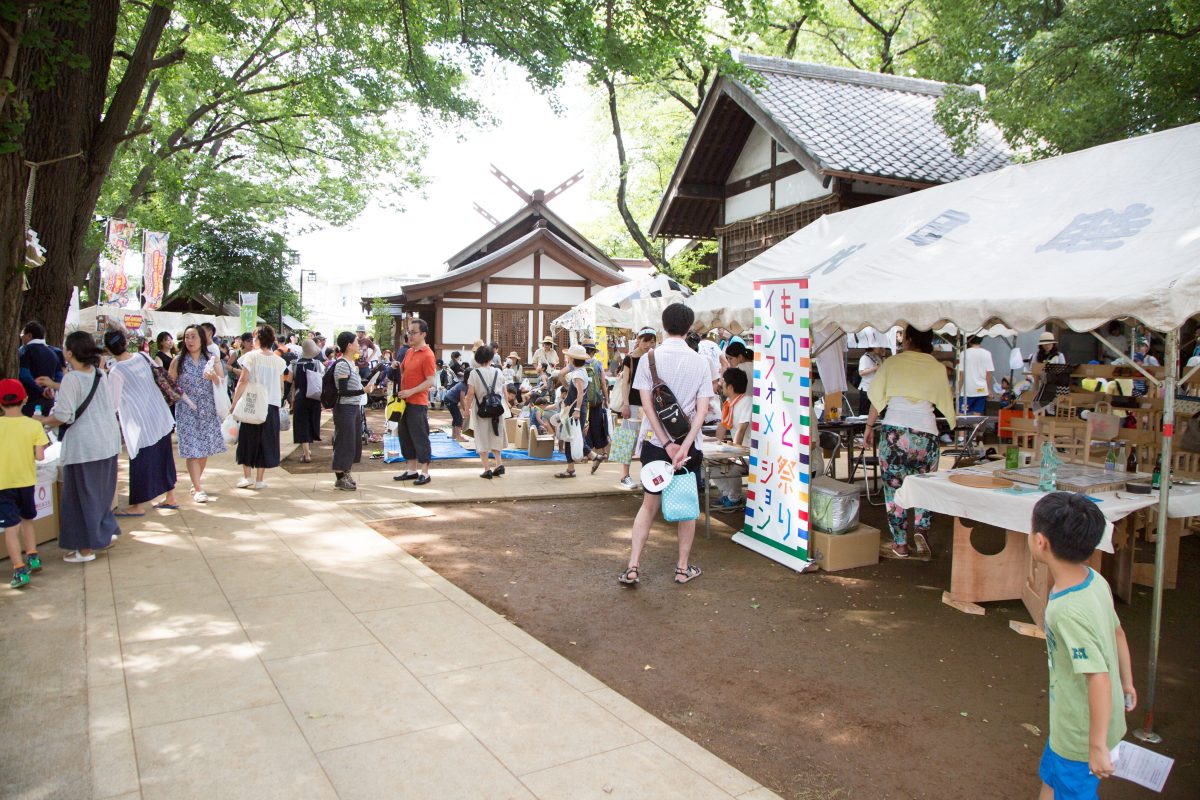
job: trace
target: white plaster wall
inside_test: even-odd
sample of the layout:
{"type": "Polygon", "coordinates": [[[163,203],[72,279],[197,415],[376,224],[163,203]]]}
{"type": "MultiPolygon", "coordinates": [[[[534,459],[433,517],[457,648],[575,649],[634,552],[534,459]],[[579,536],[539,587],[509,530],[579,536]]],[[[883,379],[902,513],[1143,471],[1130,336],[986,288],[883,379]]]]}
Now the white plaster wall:
{"type": "Polygon", "coordinates": [[[828,195],[831,191],[821,186],[821,182],[813,174],[806,171],[802,171],[776,182],[776,208],[779,209],[805,201],[828,195]]]}
{"type": "Polygon", "coordinates": [[[533,287],[489,283],[487,299],[489,303],[512,303],[533,304],[533,287]]]}
{"type": "Polygon", "coordinates": [[[543,253],[540,268],[540,277],[543,279],[578,279],[579,275],[563,265],[543,253]]]}
{"type": "Polygon", "coordinates": [[[466,292],[473,292],[478,293],[482,291],[481,283],[476,282],[459,288],[453,291],[466,292]]]}
{"type": "MultiPolygon", "coordinates": [[[[545,305],[552,305],[573,306],[585,300],[584,287],[542,286],[540,290],[540,302],[545,305]]],[[[546,265],[543,260],[543,270],[546,265]]]]}
{"type": "Polygon", "coordinates": [[[479,338],[481,311],[477,309],[443,308],[442,329],[439,337],[443,343],[471,343],[479,338]]]}
{"type": "Polygon", "coordinates": [[[728,178],[728,182],[744,179],[770,168],[771,164],[771,149],[774,143],[769,134],[761,126],[755,125],[742,149],[741,153],[728,178]]]}
{"type": "Polygon", "coordinates": [[[770,210],[770,186],[761,186],[746,192],[735,195],[726,199],[725,206],[725,220],[726,224],[749,218],[770,210]]]}
{"type": "Polygon", "coordinates": [[[493,277],[516,278],[532,278],[534,274],[533,268],[534,256],[530,254],[519,261],[500,271],[493,277]]]}

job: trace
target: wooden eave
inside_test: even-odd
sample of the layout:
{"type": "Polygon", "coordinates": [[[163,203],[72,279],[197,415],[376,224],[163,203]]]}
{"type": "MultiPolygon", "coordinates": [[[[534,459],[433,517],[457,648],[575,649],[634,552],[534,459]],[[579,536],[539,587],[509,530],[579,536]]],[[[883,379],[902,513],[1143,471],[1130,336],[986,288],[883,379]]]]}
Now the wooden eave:
{"type": "Polygon", "coordinates": [[[534,252],[545,252],[583,277],[603,286],[610,286],[622,282],[622,277],[613,270],[609,270],[604,264],[595,262],[586,254],[580,253],[546,228],[538,228],[531,232],[520,244],[503,253],[501,257],[494,257],[502,251],[485,258],[481,263],[465,265],[433,280],[406,286],[402,294],[385,299],[391,303],[407,305],[431,299],[470,284],[484,280],[534,252]]]}
{"type": "Polygon", "coordinates": [[[447,262],[450,271],[453,272],[468,266],[473,262],[489,255],[488,249],[507,234],[518,228],[522,222],[533,219],[543,219],[550,228],[573,246],[613,270],[620,272],[621,268],[579,232],[552,211],[543,202],[535,201],[527,205],[449,258],[447,262]]]}

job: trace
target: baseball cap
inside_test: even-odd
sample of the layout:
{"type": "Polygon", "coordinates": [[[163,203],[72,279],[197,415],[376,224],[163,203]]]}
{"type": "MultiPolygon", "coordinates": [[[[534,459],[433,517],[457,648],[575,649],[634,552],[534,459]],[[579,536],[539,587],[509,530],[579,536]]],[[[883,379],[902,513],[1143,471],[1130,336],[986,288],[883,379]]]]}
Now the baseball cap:
{"type": "Polygon", "coordinates": [[[27,398],[26,390],[19,380],[11,379],[0,380],[0,403],[7,405],[13,405],[19,403],[23,403],[27,398]]]}

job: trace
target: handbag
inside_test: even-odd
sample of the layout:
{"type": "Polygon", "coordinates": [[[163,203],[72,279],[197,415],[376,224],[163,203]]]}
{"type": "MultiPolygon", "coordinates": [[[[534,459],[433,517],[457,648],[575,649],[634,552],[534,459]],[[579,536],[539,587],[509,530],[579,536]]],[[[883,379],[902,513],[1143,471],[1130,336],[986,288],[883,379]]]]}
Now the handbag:
{"type": "Polygon", "coordinates": [[[584,455],[584,447],[582,429],[581,424],[577,423],[567,415],[563,415],[562,420],[562,433],[560,438],[567,443],[573,461],[579,461],[583,459],[584,455]]]}
{"type": "Polygon", "coordinates": [[[142,356],[146,361],[151,370],[153,378],[163,397],[168,406],[172,406],[179,400],[182,395],[175,381],[171,379],[167,371],[159,364],[155,364],[153,360],[143,352],[142,356]]]}
{"type": "MultiPolygon", "coordinates": [[[[266,421],[267,411],[267,404],[266,387],[252,377],[250,382],[246,386],[231,414],[240,422],[244,424],[261,424],[266,421]]],[[[251,369],[248,365],[244,368],[251,369]]]]}
{"type": "Polygon", "coordinates": [[[60,425],[58,431],[58,437],[59,443],[63,441],[67,432],[73,424],[77,423],[80,418],[90,404],[97,390],[101,378],[101,374],[98,368],[94,368],[95,372],[94,380],[91,389],[80,406],[75,412],[74,417],[74,422],[60,425]]]}
{"type": "Polygon", "coordinates": [[[691,425],[690,421],[683,411],[670,388],[660,380],[656,369],[655,354],[652,350],[647,356],[653,382],[652,395],[653,410],[668,436],[675,442],[682,441],[689,434],[691,425]]]}
{"type": "Polygon", "coordinates": [[[700,515],[698,493],[695,476],[687,470],[677,472],[661,493],[661,502],[664,519],[669,522],[680,522],[694,520],[700,515]]]}
{"type": "Polygon", "coordinates": [[[301,369],[305,374],[305,397],[310,400],[319,402],[321,399],[324,369],[319,362],[315,360],[311,362],[312,369],[309,368],[310,365],[306,365],[301,369]]]}
{"type": "Polygon", "coordinates": [[[390,422],[400,422],[402,418],[407,405],[405,400],[393,395],[389,401],[385,409],[385,418],[390,422]]]}
{"type": "Polygon", "coordinates": [[[638,423],[631,420],[625,421],[612,432],[610,456],[610,460],[623,465],[631,463],[637,440],[638,423]]]}

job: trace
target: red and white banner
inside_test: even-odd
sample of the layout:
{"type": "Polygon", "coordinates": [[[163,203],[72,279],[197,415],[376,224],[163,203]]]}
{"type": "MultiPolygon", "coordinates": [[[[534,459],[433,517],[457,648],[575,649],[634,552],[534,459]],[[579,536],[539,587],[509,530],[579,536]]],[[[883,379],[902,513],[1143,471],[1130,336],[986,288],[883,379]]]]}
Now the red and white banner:
{"type": "Polygon", "coordinates": [[[143,302],[142,307],[147,310],[157,309],[161,304],[165,291],[164,281],[167,262],[169,233],[163,232],[145,231],[143,246],[143,277],[142,288],[143,302]]]}
{"type": "Polygon", "coordinates": [[[124,306],[129,302],[130,287],[124,266],[125,256],[133,242],[136,231],[136,223],[127,220],[109,219],[106,228],[105,244],[100,255],[101,285],[101,303],[124,306]]]}

